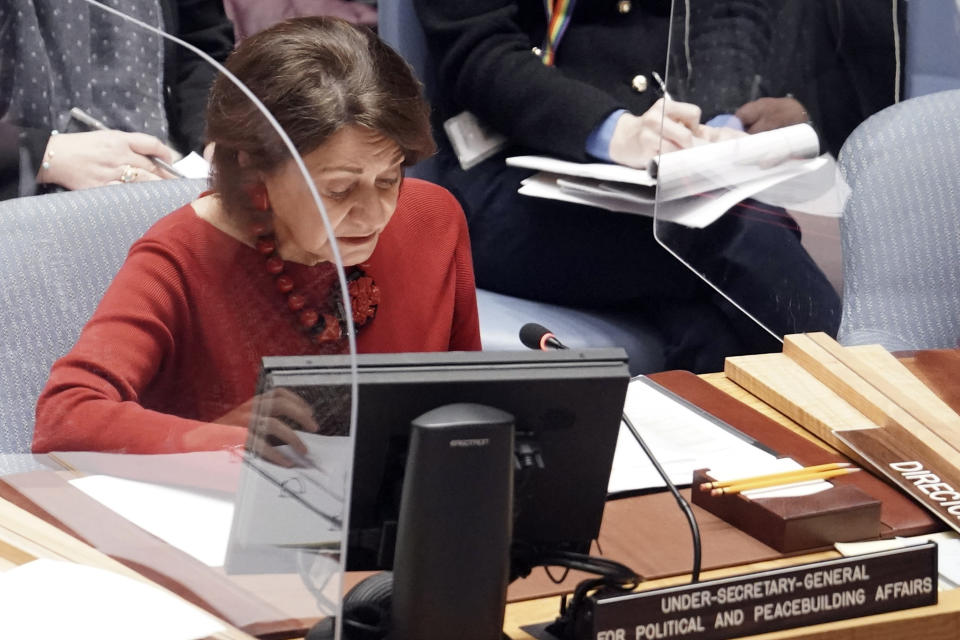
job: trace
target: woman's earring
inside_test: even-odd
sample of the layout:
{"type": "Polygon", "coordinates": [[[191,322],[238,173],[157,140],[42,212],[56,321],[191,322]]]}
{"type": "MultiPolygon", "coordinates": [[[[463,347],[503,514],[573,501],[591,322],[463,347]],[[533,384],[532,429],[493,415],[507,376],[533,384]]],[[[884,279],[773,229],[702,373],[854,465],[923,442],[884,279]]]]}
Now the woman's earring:
{"type": "Polygon", "coordinates": [[[251,204],[257,211],[265,212],[270,210],[270,204],[267,190],[265,184],[261,183],[258,183],[249,187],[248,192],[251,204]]]}

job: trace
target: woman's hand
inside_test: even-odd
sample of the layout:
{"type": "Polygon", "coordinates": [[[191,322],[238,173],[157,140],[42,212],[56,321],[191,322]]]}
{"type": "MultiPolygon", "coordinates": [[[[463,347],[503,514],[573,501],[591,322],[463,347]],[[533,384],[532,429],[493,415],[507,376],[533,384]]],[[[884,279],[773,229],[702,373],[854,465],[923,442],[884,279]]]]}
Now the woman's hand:
{"type": "Polygon", "coordinates": [[[659,153],[664,153],[690,147],[703,141],[699,139],[701,111],[697,105],[661,98],[643,114],[639,116],[627,113],[621,116],[616,125],[610,147],[610,157],[615,162],[636,168],[645,169],[651,160],[659,153]]]}
{"type": "Polygon", "coordinates": [[[738,109],[735,114],[742,122],[747,133],[752,134],[810,121],[809,116],[803,104],[791,97],[775,98],[765,97],[745,104],[738,109]]]}
{"type": "Polygon", "coordinates": [[[132,133],[115,130],[96,131],[53,135],[48,141],[44,157],[50,168],[40,170],[37,177],[38,182],[56,184],[71,190],[95,187],[113,183],[152,180],[174,177],[155,164],[148,156],[155,156],[169,163],[174,161],[176,153],[155,137],[141,133],[132,133]]]}
{"type": "Polygon", "coordinates": [[[306,456],[309,451],[291,424],[306,432],[317,433],[319,427],[314,417],[312,407],[298,395],[285,388],[276,388],[252,398],[215,421],[215,423],[248,427],[248,436],[245,449],[253,454],[275,464],[286,467],[299,466],[296,461],[275,448],[276,443],[288,444],[296,455],[306,456]]]}

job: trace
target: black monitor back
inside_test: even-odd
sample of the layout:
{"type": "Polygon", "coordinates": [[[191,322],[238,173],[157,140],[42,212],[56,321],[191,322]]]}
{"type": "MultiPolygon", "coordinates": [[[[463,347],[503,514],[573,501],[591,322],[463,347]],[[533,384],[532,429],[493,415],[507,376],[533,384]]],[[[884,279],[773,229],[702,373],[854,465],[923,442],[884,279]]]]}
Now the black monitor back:
{"type": "MultiPolygon", "coordinates": [[[[351,500],[348,570],[390,569],[411,421],[434,408],[455,403],[478,403],[511,413],[516,419],[516,448],[513,545],[545,549],[585,550],[598,534],[629,375],[623,349],[595,349],[591,350],[390,354],[362,354],[358,356],[358,412],[351,500]]],[[[350,361],[348,356],[303,357],[264,357],[261,388],[290,387],[320,409],[333,425],[349,425],[350,361]]]]}

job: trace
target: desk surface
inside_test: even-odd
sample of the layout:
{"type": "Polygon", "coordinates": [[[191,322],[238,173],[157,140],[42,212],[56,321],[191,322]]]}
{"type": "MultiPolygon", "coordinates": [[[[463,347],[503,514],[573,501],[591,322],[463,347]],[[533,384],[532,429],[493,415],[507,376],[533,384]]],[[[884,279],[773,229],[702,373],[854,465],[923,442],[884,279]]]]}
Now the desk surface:
{"type": "MultiPolygon", "coordinates": [[[[925,640],[956,640],[960,635],[960,589],[940,593],[937,605],[752,636],[758,640],[898,640],[905,638],[921,638],[925,640]]],[[[541,627],[555,619],[559,611],[560,597],[550,597],[508,604],[504,631],[514,640],[551,638],[541,627]]],[[[728,379],[721,372],[700,377],[737,399],[797,433],[828,450],[833,450],[800,426],[728,379]]],[[[702,573],[705,580],[840,557],[834,550],[815,553],[702,573]]],[[[640,589],[645,590],[683,584],[689,580],[688,575],[648,581],[640,589]]]]}
{"type": "MultiPolygon", "coordinates": [[[[761,639],[874,640],[892,640],[896,638],[917,637],[935,640],[960,638],[960,590],[940,593],[940,604],[933,606],[754,636],[761,639]]],[[[505,631],[513,640],[550,638],[542,629],[558,615],[560,599],[557,595],[510,603],[507,608],[505,631]]],[[[0,565],[21,564],[34,557],[45,557],[56,546],[64,543],[64,533],[40,521],[35,528],[23,535],[22,544],[14,544],[0,535],[0,565]],[[56,537],[60,542],[45,544],[36,541],[56,537]]],[[[701,377],[718,388],[806,438],[823,446],[819,441],[803,429],[720,374],[711,374],[701,377]]],[[[709,579],[776,568],[837,557],[837,552],[825,551],[816,553],[703,572],[703,579],[709,579]]],[[[70,559],[99,566],[119,564],[100,552],[78,542],[67,546],[72,549],[70,559]]],[[[648,581],[642,586],[644,590],[686,583],[688,577],[678,576],[648,581]]],[[[235,638],[251,637],[231,629],[224,637],[235,638]]],[[[119,570],[130,571],[121,565],[119,570]]]]}

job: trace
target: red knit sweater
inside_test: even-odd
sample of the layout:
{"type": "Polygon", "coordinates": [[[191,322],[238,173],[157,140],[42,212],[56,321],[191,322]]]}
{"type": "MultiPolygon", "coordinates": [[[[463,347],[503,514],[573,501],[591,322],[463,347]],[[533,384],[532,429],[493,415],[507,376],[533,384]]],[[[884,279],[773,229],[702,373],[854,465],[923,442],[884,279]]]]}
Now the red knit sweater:
{"type": "MultiPolygon", "coordinates": [[[[209,424],[254,395],[261,356],[318,354],[325,350],[311,343],[265,269],[265,257],[201,219],[189,204],[163,218],[133,245],[124,264],[71,351],[55,363],[38,403],[33,451],[99,450],[135,453],[157,453],[218,448],[244,442],[244,427],[209,424]]],[[[458,203],[448,192],[430,183],[409,179],[403,183],[397,209],[365,269],[382,291],[377,315],[359,333],[357,341],[360,352],[406,352],[480,349],[480,339],[472,265],[465,219],[458,203]]],[[[285,271],[315,305],[328,298],[336,276],[329,262],[312,267],[287,262],[285,271]]]]}

